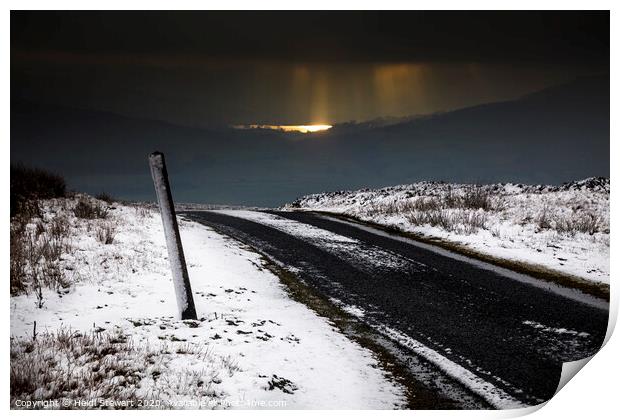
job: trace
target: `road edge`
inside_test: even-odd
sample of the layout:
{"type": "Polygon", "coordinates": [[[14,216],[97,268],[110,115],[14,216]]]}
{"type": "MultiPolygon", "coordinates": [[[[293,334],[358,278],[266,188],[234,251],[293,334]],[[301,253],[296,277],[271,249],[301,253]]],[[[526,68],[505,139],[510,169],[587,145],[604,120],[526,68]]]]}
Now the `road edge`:
{"type": "Polygon", "coordinates": [[[560,272],[540,265],[498,257],[480,252],[463,245],[445,240],[404,231],[393,226],[387,226],[361,219],[357,217],[334,212],[313,210],[291,210],[313,213],[359,224],[423,243],[436,246],[441,248],[467,257],[472,258],[536,278],[540,280],[558,284],[565,287],[576,289],[588,295],[610,302],[610,289],[609,285],[591,282],[580,277],[560,272]]]}
{"type": "MultiPolygon", "coordinates": [[[[399,409],[420,410],[459,410],[464,408],[458,405],[458,401],[449,399],[436,393],[418,380],[399,359],[380,343],[387,338],[375,331],[363,321],[348,313],[336,304],[300,279],[294,273],[280,265],[263,252],[246,243],[223,232],[211,225],[204,225],[217,233],[239,244],[239,246],[256,254],[261,257],[262,266],[256,266],[260,269],[266,269],[277,277],[284,290],[292,300],[302,304],[321,317],[327,319],[329,323],[348,339],[368,350],[375,356],[379,366],[393,380],[401,386],[405,393],[406,405],[399,409]]],[[[482,398],[476,395],[471,395],[483,409],[495,409],[482,398]]],[[[461,388],[470,395],[466,388],[455,382],[454,385],[461,388]]],[[[400,348],[400,344],[390,341],[395,346],[400,348]]]]}
{"type": "MultiPolygon", "coordinates": [[[[374,354],[381,369],[386,372],[404,389],[407,402],[406,409],[462,409],[456,403],[433,393],[412,374],[402,362],[380,343],[384,337],[375,331],[363,321],[348,313],[336,304],[297,277],[294,273],[279,265],[264,254],[252,247],[248,247],[254,252],[262,256],[264,267],[278,277],[285,290],[293,300],[304,305],[321,317],[328,319],[335,328],[348,339],[353,341],[374,354]],[[438,401],[442,402],[440,407],[436,406],[438,401]]],[[[483,399],[475,396],[481,405],[488,405],[483,399]]],[[[398,343],[391,341],[394,345],[401,347],[398,343]]]]}

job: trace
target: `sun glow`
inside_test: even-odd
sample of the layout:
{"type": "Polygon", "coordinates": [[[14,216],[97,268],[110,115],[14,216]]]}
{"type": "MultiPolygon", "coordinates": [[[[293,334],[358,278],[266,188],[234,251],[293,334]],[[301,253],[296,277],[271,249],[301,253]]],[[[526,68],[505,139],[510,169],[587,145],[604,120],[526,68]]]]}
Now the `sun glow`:
{"type": "Polygon", "coordinates": [[[311,133],[329,130],[333,125],[321,124],[299,125],[274,125],[252,124],[249,125],[240,125],[234,126],[234,128],[243,129],[263,129],[278,130],[288,132],[311,133]]]}

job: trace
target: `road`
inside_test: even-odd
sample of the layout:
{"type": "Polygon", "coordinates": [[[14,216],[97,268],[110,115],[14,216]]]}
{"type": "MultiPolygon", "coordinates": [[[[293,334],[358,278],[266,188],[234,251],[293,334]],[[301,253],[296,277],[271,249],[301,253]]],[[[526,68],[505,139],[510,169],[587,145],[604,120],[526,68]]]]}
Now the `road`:
{"type": "MultiPolygon", "coordinates": [[[[552,397],[558,385],[562,362],[576,360],[591,355],[599,349],[606,333],[608,314],[607,303],[514,273],[362,226],[307,212],[200,211],[182,213],[186,217],[209,226],[258,250],[295,274],[300,280],[362,320],[393,343],[399,352],[404,352],[434,367],[437,377],[453,381],[493,407],[510,407],[540,403],[552,397]]],[[[436,389],[448,389],[439,385],[436,389]]]]}

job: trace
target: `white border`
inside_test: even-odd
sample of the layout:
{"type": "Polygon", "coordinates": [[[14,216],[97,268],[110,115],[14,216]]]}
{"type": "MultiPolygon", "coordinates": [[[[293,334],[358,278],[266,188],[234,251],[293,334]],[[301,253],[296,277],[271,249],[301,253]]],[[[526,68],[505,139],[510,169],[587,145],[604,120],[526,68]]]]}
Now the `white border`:
{"type": "MultiPolygon", "coordinates": [[[[8,1],[3,4],[8,5],[0,21],[3,34],[1,41],[3,63],[2,68],[2,155],[5,161],[3,172],[2,197],[9,197],[10,131],[9,123],[10,101],[10,69],[9,65],[10,49],[10,9],[81,9],[85,10],[112,9],[124,10],[145,8],[166,10],[227,9],[300,9],[304,10],[321,9],[400,9],[437,10],[488,9],[507,10],[530,9],[552,9],[575,10],[588,9],[611,10],[611,45],[617,48],[618,32],[616,26],[619,22],[611,1],[576,1],[572,0],[556,1],[526,0],[501,2],[485,0],[417,2],[388,0],[376,1],[363,0],[351,1],[321,0],[291,2],[280,0],[214,2],[179,0],[173,2],[158,0],[145,1],[117,0],[81,2],[73,0],[49,1],[8,1]]],[[[620,348],[617,337],[612,337],[599,354],[544,407],[530,417],[538,419],[553,418],[609,418],[618,412],[617,393],[620,348]]],[[[343,418],[368,418],[378,415],[370,411],[363,412],[359,411],[263,412],[258,411],[206,413],[192,411],[182,415],[219,418],[244,417],[278,419],[294,417],[309,418],[337,416],[343,418]]],[[[616,141],[618,132],[617,123],[619,115],[617,110],[618,84],[615,79],[618,68],[618,54],[611,47],[611,140],[611,179],[619,179],[613,157],[618,156],[620,151],[616,141]]],[[[381,412],[381,416],[394,417],[414,416],[424,418],[504,418],[525,414],[525,412],[454,412],[450,411],[434,412],[401,412],[381,412]]],[[[8,347],[10,308],[6,304],[0,333],[6,340],[2,350],[2,377],[4,381],[0,391],[5,410],[9,409],[9,360],[8,347]]],[[[8,228],[9,210],[6,204],[2,207],[3,255],[3,271],[7,283],[9,251],[8,228]]],[[[156,412],[133,412],[88,412],[88,416],[98,417],[121,416],[163,418],[180,413],[156,412]]],[[[40,416],[65,417],[83,416],[85,412],[59,412],[37,413],[17,411],[10,411],[9,415],[22,418],[32,418],[40,416]]],[[[616,250],[616,237],[612,234],[611,255],[611,275],[617,271],[619,254],[616,250]]],[[[618,207],[614,192],[611,207],[611,223],[614,230],[618,219],[618,207]]],[[[612,319],[617,318],[618,298],[612,283],[612,319]]],[[[9,301],[8,288],[5,283],[5,303],[9,301]]]]}

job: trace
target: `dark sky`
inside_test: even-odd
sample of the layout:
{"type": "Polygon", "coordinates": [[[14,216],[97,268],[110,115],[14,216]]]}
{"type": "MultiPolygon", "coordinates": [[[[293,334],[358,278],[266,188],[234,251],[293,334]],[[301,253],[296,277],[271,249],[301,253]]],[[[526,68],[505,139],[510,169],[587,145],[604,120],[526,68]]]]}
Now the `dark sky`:
{"type": "Polygon", "coordinates": [[[609,72],[609,12],[171,12],[11,12],[11,87],[13,97],[37,102],[100,110],[193,126],[260,123],[276,124],[333,123],[354,120],[367,120],[379,117],[424,114],[512,98],[583,75],[609,72]]]}
{"type": "Polygon", "coordinates": [[[11,160],[63,173],[72,189],[95,194],[104,190],[120,198],[154,200],[146,156],[155,149],[165,152],[175,196],[180,201],[274,206],[291,201],[300,195],[313,192],[393,185],[419,181],[559,183],[591,176],[609,176],[609,12],[389,12],[11,12],[11,160]],[[336,124],[327,132],[311,134],[286,133],[270,130],[240,130],[229,126],[239,124],[294,125],[336,124]],[[357,124],[336,123],[428,114],[425,118],[388,119],[357,124]]]}

